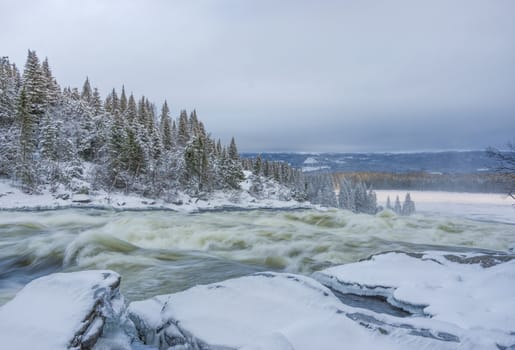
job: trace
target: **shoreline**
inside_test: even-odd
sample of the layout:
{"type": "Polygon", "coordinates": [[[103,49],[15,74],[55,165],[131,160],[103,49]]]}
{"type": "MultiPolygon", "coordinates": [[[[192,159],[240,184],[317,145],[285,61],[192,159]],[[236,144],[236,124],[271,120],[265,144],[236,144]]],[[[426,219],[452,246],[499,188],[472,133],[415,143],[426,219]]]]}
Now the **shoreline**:
{"type": "Polygon", "coordinates": [[[291,198],[286,188],[276,185],[269,194],[259,196],[247,190],[251,186],[244,186],[239,190],[222,191],[220,190],[209,193],[200,198],[191,196],[183,192],[177,192],[173,203],[157,198],[149,198],[134,194],[124,194],[119,192],[109,193],[101,190],[90,194],[74,194],[69,191],[58,191],[54,193],[44,188],[40,194],[26,194],[18,187],[12,184],[10,180],[0,179],[0,211],[47,211],[69,209],[86,209],[109,210],[118,212],[129,211],[168,211],[184,213],[191,213],[238,210],[289,210],[322,208],[309,202],[300,202],[291,198]]]}

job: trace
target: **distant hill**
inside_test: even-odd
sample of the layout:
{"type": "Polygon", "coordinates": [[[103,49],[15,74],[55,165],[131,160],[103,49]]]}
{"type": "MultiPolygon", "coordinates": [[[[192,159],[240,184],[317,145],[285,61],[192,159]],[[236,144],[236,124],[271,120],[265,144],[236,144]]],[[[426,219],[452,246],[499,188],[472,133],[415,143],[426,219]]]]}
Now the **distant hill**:
{"type": "MultiPolygon", "coordinates": [[[[496,165],[495,161],[488,156],[485,151],[447,151],[441,152],[399,153],[262,153],[262,158],[277,161],[284,161],[295,167],[301,168],[305,172],[376,172],[401,174],[405,173],[422,172],[432,174],[474,174],[493,173],[496,165]]],[[[258,153],[243,153],[242,157],[255,157],[258,153]]]]}

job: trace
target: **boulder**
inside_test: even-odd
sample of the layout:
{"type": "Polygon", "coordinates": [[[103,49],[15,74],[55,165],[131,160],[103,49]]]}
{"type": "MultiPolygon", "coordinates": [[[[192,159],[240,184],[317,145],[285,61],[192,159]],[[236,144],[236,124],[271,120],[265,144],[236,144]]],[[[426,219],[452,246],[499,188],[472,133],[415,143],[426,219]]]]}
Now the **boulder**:
{"type": "Polygon", "coordinates": [[[116,272],[106,271],[85,271],[69,273],[58,273],[39,278],[29,283],[10,301],[0,308],[0,343],[2,349],[17,350],[35,349],[42,350],[77,349],[85,350],[93,348],[108,324],[120,324],[120,319],[124,311],[124,302],[119,292],[120,277],[116,272]]]}
{"type": "Polygon", "coordinates": [[[333,267],[315,273],[313,277],[336,293],[343,296],[352,295],[381,298],[392,307],[402,309],[409,313],[412,317],[399,317],[357,312],[348,315],[354,319],[373,328],[379,326],[389,332],[404,330],[410,333],[454,343],[455,349],[510,349],[515,346],[515,263],[512,256],[500,254],[441,252],[429,251],[418,254],[391,252],[373,256],[369,259],[355,263],[333,267]]]}
{"type": "Polygon", "coordinates": [[[161,349],[223,349],[286,350],[339,349],[343,344],[350,349],[400,349],[401,347],[381,333],[364,328],[347,316],[342,304],[329,290],[311,278],[286,273],[260,273],[209,285],[197,286],[182,292],[131,303],[129,307],[129,315],[138,330],[139,336],[145,343],[154,345],[161,349]]]}

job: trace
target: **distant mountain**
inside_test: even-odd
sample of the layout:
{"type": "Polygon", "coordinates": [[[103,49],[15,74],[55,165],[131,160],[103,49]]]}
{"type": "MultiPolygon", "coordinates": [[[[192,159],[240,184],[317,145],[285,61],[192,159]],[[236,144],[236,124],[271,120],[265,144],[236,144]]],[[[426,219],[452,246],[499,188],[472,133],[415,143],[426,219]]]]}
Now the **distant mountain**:
{"type": "MultiPolygon", "coordinates": [[[[443,152],[397,153],[274,153],[261,153],[262,158],[275,161],[284,161],[295,167],[301,168],[305,173],[312,172],[370,172],[401,173],[422,172],[437,174],[471,174],[492,173],[497,163],[483,151],[445,151],[443,152]]],[[[241,157],[255,157],[258,153],[243,153],[241,157]]]]}

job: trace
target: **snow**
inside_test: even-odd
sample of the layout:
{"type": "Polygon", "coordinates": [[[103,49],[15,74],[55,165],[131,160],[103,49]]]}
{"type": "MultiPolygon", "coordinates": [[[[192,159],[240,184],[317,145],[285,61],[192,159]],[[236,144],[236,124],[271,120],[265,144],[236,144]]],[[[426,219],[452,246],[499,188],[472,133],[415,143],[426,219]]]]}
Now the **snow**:
{"type": "Polygon", "coordinates": [[[256,180],[252,173],[247,171],[245,180],[241,182],[241,190],[215,191],[199,198],[191,196],[183,192],[178,192],[173,201],[166,201],[162,199],[150,199],[135,194],[109,193],[102,191],[91,192],[90,194],[72,194],[61,189],[56,194],[44,189],[41,194],[26,194],[19,188],[14,186],[10,180],[0,179],[0,210],[35,210],[73,208],[93,208],[123,210],[171,210],[183,212],[194,212],[204,210],[212,210],[237,208],[252,209],[268,208],[289,209],[315,207],[307,202],[299,202],[291,198],[290,190],[284,186],[272,180],[261,178],[265,193],[257,194],[252,192],[252,188],[256,180]]]}
{"type": "Polygon", "coordinates": [[[318,159],[317,161],[316,159],[312,157],[309,157],[304,160],[303,164],[309,165],[316,164],[318,163],[318,159]]]}
{"type": "MultiPolygon", "coordinates": [[[[0,308],[0,343],[3,348],[11,350],[23,350],[36,348],[40,350],[49,350],[68,349],[70,343],[81,328],[86,325],[85,320],[96,307],[96,303],[104,298],[110,301],[119,283],[119,275],[113,271],[87,271],[68,273],[59,273],[39,278],[29,283],[17,294],[15,298],[0,308]]],[[[93,320],[86,333],[91,334],[100,327],[102,318],[93,320]]]]}
{"type": "MultiPolygon", "coordinates": [[[[172,342],[187,343],[191,346],[199,345],[203,348],[220,347],[271,350],[335,349],[344,344],[350,349],[400,349],[400,346],[378,332],[374,332],[362,327],[347,317],[339,308],[343,305],[329,290],[310,278],[297,275],[274,273],[262,273],[208,285],[198,286],[179,293],[129,304],[130,318],[144,320],[146,325],[151,325],[155,332],[163,327],[161,340],[168,338],[172,342]],[[156,324],[156,310],[162,310],[159,314],[160,322],[156,324]]],[[[150,338],[156,343],[158,338],[150,338]]]]}
{"type": "Polygon", "coordinates": [[[331,167],[323,165],[325,166],[306,166],[302,167],[302,171],[305,172],[311,172],[318,171],[326,169],[331,169],[329,168],[331,167]]]}
{"type": "Polygon", "coordinates": [[[472,220],[498,222],[502,223],[515,224],[515,201],[511,198],[504,194],[494,193],[462,193],[458,192],[426,191],[392,190],[376,190],[378,204],[385,205],[388,195],[393,205],[397,195],[402,201],[408,191],[415,203],[417,213],[424,213],[467,218],[472,220]]]}
{"type": "MultiPolygon", "coordinates": [[[[377,295],[387,297],[389,303],[415,313],[419,310],[423,313],[411,319],[423,318],[432,328],[444,324],[446,329],[454,329],[461,339],[461,343],[472,349],[497,349],[496,344],[507,346],[515,345],[515,315],[513,311],[515,307],[515,260],[501,262],[502,257],[497,260],[498,264],[490,267],[484,267],[477,263],[461,263],[451,261],[446,252],[425,252],[420,257],[406,254],[393,252],[374,256],[368,260],[350,264],[333,267],[314,274],[315,278],[332,289],[344,293],[351,293],[361,295],[377,295]]],[[[478,254],[461,254],[452,254],[460,259],[481,260],[478,254]]],[[[401,319],[405,322],[410,323],[410,319],[401,319]]]]}

